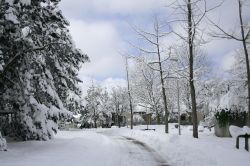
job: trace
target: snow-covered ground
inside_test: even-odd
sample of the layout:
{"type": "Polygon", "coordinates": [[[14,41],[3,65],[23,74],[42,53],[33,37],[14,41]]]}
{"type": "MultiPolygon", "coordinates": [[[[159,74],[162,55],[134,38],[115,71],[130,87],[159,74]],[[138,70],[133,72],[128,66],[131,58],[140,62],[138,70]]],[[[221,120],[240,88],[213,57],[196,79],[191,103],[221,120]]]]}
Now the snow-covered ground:
{"type": "Polygon", "coordinates": [[[164,126],[149,126],[157,131],[142,131],[147,126],[136,126],[134,130],[127,128],[97,129],[83,130],[61,131],[57,134],[53,140],[43,142],[41,141],[13,142],[8,142],[8,152],[0,152],[0,166],[46,166],[44,165],[62,166],[70,165],[75,166],[152,166],[156,165],[187,166],[224,166],[222,165],[233,166],[237,165],[244,166],[249,166],[250,160],[250,152],[245,151],[242,141],[239,150],[235,148],[235,138],[219,138],[214,136],[213,132],[205,129],[200,133],[200,138],[196,139],[192,138],[192,133],[189,127],[182,127],[182,136],[178,136],[177,131],[172,124],[170,127],[170,134],[164,134],[164,126]]]}
{"type": "MultiPolygon", "coordinates": [[[[175,166],[233,166],[237,165],[244,166],[249,166],[250,160],[250,153],[244,150],[244,143],[241,139],[240,149],[239,150],[234,147],[236,142],[235,138],[219,138],[214,136],[214,132],[207,129],[199,129],[204,131],[199,133],[199,139],[194,139],[192,136],[191,126],[185,127],[182,128],[182,135],[179,137],[177,129],[175,129],[173,125],[170,125],[170,134],[166,135],[164,132],[164,126],[149,126],[157,131],[134,131],[126,132],[118,131],[123,135],[137,139],[147,144],[158,151],[170,165],[175,166]]],[[[137,129],[142,127],[140,125],[137,129]]]]}

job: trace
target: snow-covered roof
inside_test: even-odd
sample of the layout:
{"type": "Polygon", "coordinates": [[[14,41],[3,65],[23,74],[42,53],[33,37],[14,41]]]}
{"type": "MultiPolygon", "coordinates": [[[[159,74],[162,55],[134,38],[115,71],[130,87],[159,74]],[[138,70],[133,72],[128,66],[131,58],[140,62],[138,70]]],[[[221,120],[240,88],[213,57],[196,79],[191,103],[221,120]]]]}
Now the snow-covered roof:
{"type": "Polygon", "coordinates": [[[146,112],[146,108],[140,105],[138,105],[134,108],[134,112],[146,112]]]}
{"type": "MultiPolygon", "coordinates": [[[[180,105],[180,112],[183,113],[189,112],[189,111],[186,106],[187,105],[181,104],[180,105]]],[[[178,112],[178,108],[173,108],[173,112],[176,113],[178,112]]]]}
{"type": "Polygon", "coordinates": [[[76,119],[81,119],[79,118],[83,115],[79,114],[77,114],[72,116],[76,119]]]}

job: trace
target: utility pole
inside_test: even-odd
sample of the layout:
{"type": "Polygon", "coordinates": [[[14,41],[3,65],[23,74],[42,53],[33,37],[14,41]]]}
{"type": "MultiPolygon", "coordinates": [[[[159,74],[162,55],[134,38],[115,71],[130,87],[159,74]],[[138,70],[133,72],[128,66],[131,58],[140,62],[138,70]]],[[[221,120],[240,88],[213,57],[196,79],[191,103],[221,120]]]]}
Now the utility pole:
{"type": "Polygon", "coordinates": [[[180,120],[180,91],[179,82],[179,78],[177,78],[177,99],[178,113],[178,131],[179,135],[181,135],[181,131],[180,120]]]}
{"type": "Polygon", "coordinates": [[[126,68],[127,82],[128,93],[130,105],[131,119],[131,131],[133,128],[133,112],[132,103],[130,89],[129,77],[128,66],[128,59],[129,58],[125,57],[126,63],[126,68]]]}

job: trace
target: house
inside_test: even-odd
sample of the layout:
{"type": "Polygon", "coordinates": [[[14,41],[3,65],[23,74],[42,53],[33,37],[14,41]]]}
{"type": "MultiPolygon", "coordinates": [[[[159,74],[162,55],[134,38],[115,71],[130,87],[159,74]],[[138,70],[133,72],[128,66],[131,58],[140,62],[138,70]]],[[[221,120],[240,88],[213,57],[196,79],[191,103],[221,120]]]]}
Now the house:
{"type": "Polygon", "coordinates": [[[120,127],[122,126],[126,126],[127,124],[127,117],[124,115],[118,115],[114,112],[110,113],[112,114],[111,120],[112,120],[111,126],[116,125],[120,127]]]}
{"type": "MultiPolygon", "coordinates": [[[[183,103],[181,106],[180,104],[180,119],[181,121],[179,122],[183,125],[191,125],[192,123],[192,110],[188,109],[187,108],[183,103]]],[[[197,106],[197,122],[199,123],[204,120],[204,113],[202,111],[203,107],[201,107],[197,106]]],[[[174,122],[177,123],[178,121],[178,110],[179,109],[175,108],[172,110],[170,122],[174,122]]]]}
{"type": "Polygon", "coordinates": [[[146,108],[138,104],[137,107],[136,105],[133,111],[133,121],[134,125],[145,124],[146,121],[145,120],[143,117],[144,117],[144,114],[145,116],[147,112],[146,108]]]}

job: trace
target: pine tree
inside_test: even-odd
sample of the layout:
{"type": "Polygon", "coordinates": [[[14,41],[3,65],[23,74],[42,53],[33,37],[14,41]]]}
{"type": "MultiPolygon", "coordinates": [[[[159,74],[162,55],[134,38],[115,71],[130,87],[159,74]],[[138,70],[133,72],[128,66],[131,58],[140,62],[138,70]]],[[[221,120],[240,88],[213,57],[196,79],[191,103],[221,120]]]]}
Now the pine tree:
{"type": "Polygon", "coordinates": [[[59,119],[71,116],[71,112],[76,111],[82,108],[80,96],[81,92],[77,84],[80,80],[76,77],[82,63],[89,59],[86,55],[76,48],[73,43],[67,27],[69,25],[58,8],[58,4],[60,0],[53,0],[49,1],[39,0],[26,1],[18,0],[14,1],[6,0],[1,3],[0,33],[0,60],[1,64],[0,69],[0,84],[2,85],[0,89],[1,109],[9,109],[5,106],[10,106],[16,113],[16,117],[13,121],[15,127],[14,130],[15,135],[25,140],[30,139],[46,140],[52,137],[53,133],[57,131],[57,126],[59,119]]]}

